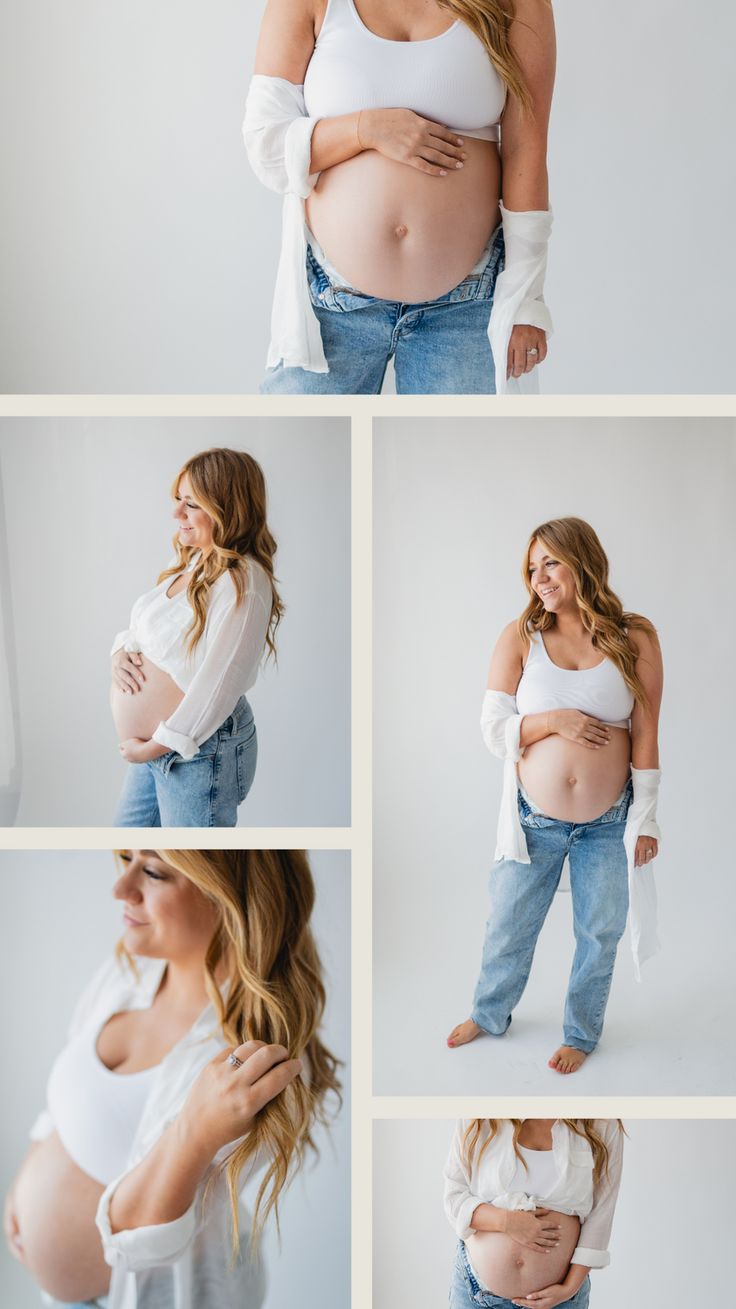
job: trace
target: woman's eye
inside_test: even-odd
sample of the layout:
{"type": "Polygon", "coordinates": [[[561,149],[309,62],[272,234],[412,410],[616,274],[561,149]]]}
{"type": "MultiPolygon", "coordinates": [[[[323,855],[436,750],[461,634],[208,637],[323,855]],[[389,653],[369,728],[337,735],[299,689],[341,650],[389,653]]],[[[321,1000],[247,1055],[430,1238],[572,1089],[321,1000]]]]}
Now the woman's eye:
{"type": "Polygon", "coordinates": [[[151,868],[144,867],[143,871],[145,874],[147,876],[153,880],[166,880],[164,875],[151,868]]]}

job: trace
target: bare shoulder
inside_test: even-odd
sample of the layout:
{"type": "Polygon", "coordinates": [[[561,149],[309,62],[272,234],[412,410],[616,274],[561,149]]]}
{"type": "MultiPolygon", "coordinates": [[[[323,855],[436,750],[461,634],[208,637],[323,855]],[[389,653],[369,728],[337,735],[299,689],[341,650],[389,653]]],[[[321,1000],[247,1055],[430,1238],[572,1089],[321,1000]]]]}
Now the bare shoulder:
{"type": "Polygon", "coordinates": [[[661,648],[657,632],[653,624],[647,619],[640,615],[632,615],[628,627],[628,635],[638,657],[654,663],[661,661],[661,648]]]}
{"type": "Polygon", "coordinates": [[[554,47],[555,31],[553,8],[549,0],[514,0],[514,18],[512,29],[514,44],[530,42],[554,47]]]}
{"type": "Polygon", "coordinates": [[[327,8],[327,0],[267,0],[262,20],[255,61],[255,72],[262,75],[279,77],[297,84],[301,83],[315,44],[315,33],[319,31],[327,8]]]}
{"type": "Polygon", "coordinates": [[[527,644],[522,639],[518,627],[518,622],[514,619],[503,628],[496,643],[495,652],[508,657],[518,656],[522,660],[526,652],[527,644]]]}

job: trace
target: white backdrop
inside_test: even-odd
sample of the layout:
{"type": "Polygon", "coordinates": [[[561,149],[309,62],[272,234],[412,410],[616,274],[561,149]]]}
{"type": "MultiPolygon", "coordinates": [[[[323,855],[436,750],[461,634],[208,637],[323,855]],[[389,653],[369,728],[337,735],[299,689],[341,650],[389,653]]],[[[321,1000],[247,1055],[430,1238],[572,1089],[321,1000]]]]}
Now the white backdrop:
{"type": "MultiPolygon", "coordinates": [[[[731,1165],[736,1149],[736,1123],[730,1120],[637,1120],[624,1120],[629,1137],[625,1144],[624,1167],[610,1247],[611,1263],[607,1269],[591,1272],[591,1309],[653,1306],[680,1309],[729,1298],[732,1280],[731,1165]]],[[[388,1121],[374,1123],[374,1275],[373,1302],[377,1309],[398,1309],[419,1304],[424,1309],[445,1309],[457,1241],[443,1211],[443,1171],[455,1120],[388,1121]]]]}
{"type": "Polygon", "coordinates": [[[17,820],[20,825],[110,825],[126,766],[119,756],[109,708],[109,650],[116,632],[126,626],[135,597],[149,589],[172,554],[171,483],[187,457],[216,443],[246,449],[262,463],[269,492],[269,521],[278,542],[276,571],[287,612],[278,633],[279,668],[269,661],[249,695],[259,732],[259,760],[253,788],[239,811],[240,825],[341,825],[349,822],[350,642],[350,471],[349,422],[341,419],[114,419],[0,419],[0,444],[19,673],[20,721],[24,760],[21,805],[17,820]]]}
{"type": "Polygon", "coordinates": [[[423,420],[377,420],[374,448],[374,890],[375,1091],[380,1094],[547,1093],[732,1093],[736,1071],[732,930],[736,893],[722,825],[733,806],[733,773],[729,743],[736,726],[732,659],[736,630],[729,571],[735,543],[736,425],[732,420],[599,419],[423,420]],[[602,1043],[580,1072],[564,1080],[545,1065],[561,1038],[563,997],[573,952],[569,895],[558,893],[539,942],[531,979],[507,1036],[447,1051],[444,1037],[470,1010],[487,916],[487,875],[492,865],[503,769],[482,744],[478,723],[490,653],[503,626],[520,614],[527,600],[519,571],[528,534],[541,520],[575,514],[591,521],[610,557],[612,584],[628,609],[644,613],[659,629],[665,661],[665,694],[661,725],[663,843],[656,865],[663,951],[645,966],[643,984],[635,983],[627,937],[622,941],[602,1043]]]}
{"type": "MultiPolygon", "coordinates": [[[[45,1100],[45,1088],[52,1060],[62,1046],[71,1011],[83,987],[120,935],[120,907],[110,896],[115,871],[111,852],[5,852],[0,853],[0,883],[4,910],[0,924],[0,980],[3,994],[19,1001],[13,1009],[5,1005],[1,1021],[4,1070],[0,1098],[0,1184],[3,1196],[26,1151],[28,1129],[45,1100]]],[[[264,1309],[282,1309],[298,1284],[300,1305],[307,1309],[343,1309],[349,1300],[350,1166],[349,1113],[344,1108],[329,1133],[317,1131],[320,1158],[298,1177],[283,1201],[281,1249],[270,1224],[265,1238],[264,1257],[269,1279],[269,1291],[264,1309]]],[[[347,852],[319,851],[310,855],[317,888],[314,925],[327,977],[328,1001],[325,1028],[325,1043],[344,1061],[349,1058],[350,986],[350,861],[347,852]]],[[[0,1303],[13,1309],[38,1309],[40,1297],[28,1275],[8,1253],[3,1240],[0,1255],[0,1303]]],[[[349,1106],[349,1069],[340,1072],[349,1106]]]]}
{"type": "MultiPolygon", "coordinates": [[[[256,390],[265,364],[271,298],[280,237],[280,201],[251,175],[241,138],[243,110],[264,0],[223,0],[207,7],[194,0],[129,0],[124,6],[93,0],[31,0],[5,8],[0,56],[0,112],[9,129],[0,143],[3,204],[0,210],[0,392],[246,392],[256,390]]],[[[546,392],[729,392],[736,389],[730,317],[736,258],[731,230],[736,194],[732,162],[734,94],[731,64],[736,38],[736,11],[730,0],[716,0],[697,11],[690,0],[625,0],[609,6],[566,0],[555,5],[559,44],[559,70],[550,141],[551,196],[555,219],[547,295],[557,327],[542,382],[546,392]]]]}

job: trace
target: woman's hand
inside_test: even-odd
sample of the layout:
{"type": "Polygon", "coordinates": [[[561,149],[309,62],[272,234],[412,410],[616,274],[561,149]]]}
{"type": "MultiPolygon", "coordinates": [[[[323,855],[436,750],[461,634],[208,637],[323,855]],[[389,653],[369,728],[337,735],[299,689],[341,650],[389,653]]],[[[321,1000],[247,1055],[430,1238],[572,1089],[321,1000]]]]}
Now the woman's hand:
{"type": "Polygon", "coordinates": [[[610,743],[610,727],[599,720],[574,709],[551,710],[548,716],[551,733],[558,734],[564,738],[592,749],[597,749],[610,743]]]}
{"type": "Polygon", "coordinates": [[[224,1146],[244,1135],[258,1112],[285,1089],[301,1071],[302,1063],[300,1059],[291,1060],[287,1050],[279,1044],[268,1045],[259,1041],[250,1041],[236,1048],[218,1053],[200,1073],[189,1092],[181,1115],[193,1137],[200,1142],[204,1142],[211,1158],[224,1146]],[[243,1064],[235,1068],[229,1058],[231,1053],[243,1064]]]}
{"type": "Polygon", "coordinates": [[[551,1309],[555,1306],[562,1304],[571,1299],[577,1292],[571,1288],[558,1283],[531,1294],[525,1298],[513,1298],[512,1303],[517,1306],[521,1306],[525,1309],[551,1309]]]}
{"type": "Polygon", "coordinates": [[[556,1248],[559,1242],[560,1226],[549,1209],[540,1207],[533,1211],[505,1210],[506,1218],[503,1229],[504,1233],[520,1245],[535,1251],[544,1251],[556,1248]]]}
{"type": "Polygon", "coordinates": [[[112,657],[112,679],[115,686],[125,693],[133,694],[139,692],[146,678],[142,670],[142,656],[138,653],[131,653],[121,649],[115,652],[112,657]]]}
{"type": "Polygon", "coordinates": [[[512,377],[517,378],[532,371],[534,367],[543,362],[547,354],[546,334],[542,329],[527,325],[517,325],[513,327],[509,343],[507,359],[507,380],[512,377]]]}
{"type": "Polygon", "coordinates": [[[393,108],[360,111],[357,122],[357,137],[361,149],[374,149],[385,156],[434,176],[444,176],[449,171],[462,167],[467,155],[463,149],[464,139],[444,126],[424,118],[408,109],[393,108]]]}
{"type": "Polygon", "coordinates": [[[637,840],[635,848],[635,856],[634,861],[635,867],[645,866],[652,862],[658,853],[658,843],[657,839],[649,836],[640,836],[637,840]]]}
{"type": "Polygon", "coordinates": [[[3,1226],[8,1247],[12,1255],[22,1263],[24,1256],[17,1216],[15,1208],[14,1194],[12,1190],[7,1193],[4,1208],[3,1226]]]}
{"type": "Polygon", "coordinates": [[[144,763],[168,753],[168,748],[153,740],[144,740],[140,738],[129,738],[119,744],[119,752],[126,761],[132,763],[144,763]]]}

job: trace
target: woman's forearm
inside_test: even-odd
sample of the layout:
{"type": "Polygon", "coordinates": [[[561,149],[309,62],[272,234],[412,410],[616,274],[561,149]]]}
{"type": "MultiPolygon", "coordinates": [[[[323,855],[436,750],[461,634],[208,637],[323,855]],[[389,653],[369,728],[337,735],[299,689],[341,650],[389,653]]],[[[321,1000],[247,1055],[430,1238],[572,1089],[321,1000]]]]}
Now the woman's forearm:
{"type": "Polygon", "coordinates": [[[369,119],[370,111],[364,111],[320,119],[315,125],[311,140],[310,174],[320,172],[359,154],[365,147],[362,129],[369,119]]]}
{"type": "Polygon", "coordinates": [[[216,1152],[206,1141],[199,1142],[179,1117],[168,1127],[148,1154],[121,1182],[114,1192],[110,1204],[110,1224],[113,1232],[174,1222],[188,1210],[216,1152]]]}
{"type": "Polygon", "coordinates": [[[545,142],[521,145],[512,150],[502,151],[502,197],[504,205],[508,210],[521,212],[532,211],[547,211],[549,207],[549,192],[545,142]]]}
{"type": "Polygon", "coordinates": [[[474,1210],[469,1225],[475,1230],[481,1232],[501,1232],[505,1230],[506,1220],[506,1211],[488,1203],[483,1203],[474,1210]]]}
{"type": "Polygon", "coordinates": [[[640,727],[637,724],[636,710],[632,718],[631,741],[631,765],[637,769],[659,769],[658,733],[656,725],[640,727]]]}
{"type": "Polygon", "coordinates": [[[556,733],[557,729],[555,725],[556,713],[555,710],[525,715],[522,720],[520,732],[520,747],[526,747],[556,733]]]}
{"type": "Polygon", "coordinates": [[[589,1273],[590,1268],[577,1264],[571,1264],[566,1275],[561,1284],[570,1290],[571,1298],[579,1290],[589,1273]]]}

